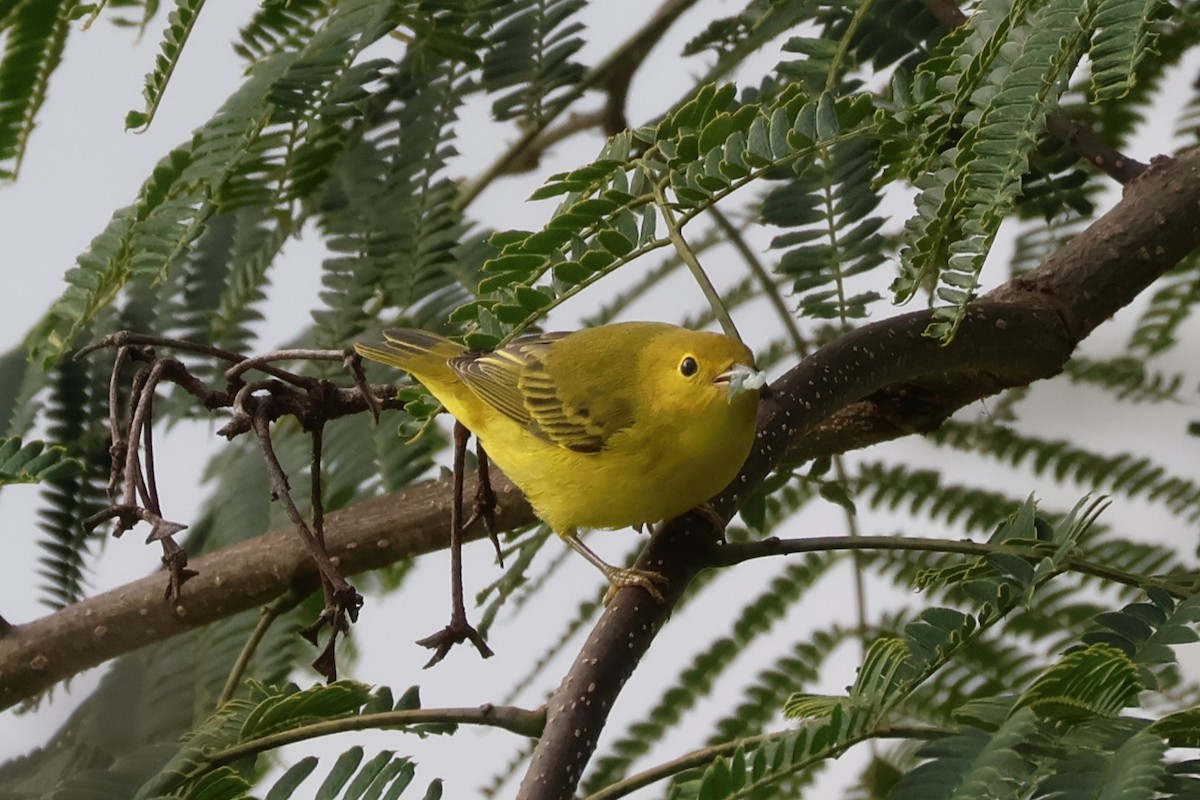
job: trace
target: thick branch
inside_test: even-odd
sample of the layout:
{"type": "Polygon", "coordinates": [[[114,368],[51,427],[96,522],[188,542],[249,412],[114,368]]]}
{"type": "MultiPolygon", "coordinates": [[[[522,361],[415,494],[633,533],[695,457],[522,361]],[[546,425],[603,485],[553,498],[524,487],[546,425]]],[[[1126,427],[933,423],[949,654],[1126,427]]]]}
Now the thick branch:
{"type": "MultiPolygon", "coordinates": [[[[301,597],[319,587],[317,571],[305,546],[290,525],[193,561],[192,565],[200,574],[189,581],[178,600],[170,604],[162,599],[166,576],[160,572],[72,605],[32,622],[11,626],[0,635],[0,707],[8,707],[82,671],[114,657],[269,602],[291,589],[301,597]]],[[[448,546],[450,495],[448,481],[433,481],[329,515],[324,522],[328,552],[344,576],[359,573],[448,546]]],[[[511,530],[536,521],[531,509],[513,485],[504,479],[493,482],[498,499],[497,530],[511,530]]],[[[468,531],[468,539],[485,535],[482,524],[468,531]]]]}
{"type": "MultiPolygon", "coordinates": [[[[1127,187],[1123,201],[1034,271],[997,289],[971,307],[954,341],[945,347],[921,335],[929,320],[929,311],[913,312],[857,329],[802,361],[772,386],[772,397],[763,404],[755,446],[740,476],[713,504],[727,518],[774,467],[807,455],[809,438],[820,432],[827,446],[830,439],[880,440],[935,427],[958,408],[1005,389],[1057,374],[1079,341],[1200,244],[1200,150],[1192,150],[1175,160],[1164,159],[1127,187]],[[830,428],[833,421],[858,424],[830,428]]],[[[604,613],[548,705],[547,723],[519,792],[519,800],[558,800],[571,797],[617,696],[685,588],[701,569],[718,561],[719,538],[694,514],[670,521],[648,544],[635,566],[660,572],[671,582],[663,604],[653,603],[641,592],[620,592],[604,613]]]]}

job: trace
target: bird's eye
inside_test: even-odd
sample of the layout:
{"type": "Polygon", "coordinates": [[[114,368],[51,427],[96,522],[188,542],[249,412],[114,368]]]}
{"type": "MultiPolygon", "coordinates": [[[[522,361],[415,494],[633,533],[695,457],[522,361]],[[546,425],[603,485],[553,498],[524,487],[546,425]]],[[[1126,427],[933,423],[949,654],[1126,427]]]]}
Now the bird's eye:
{"type": "Polygon", "coordinates": [[[687,356],[682,361],[679,368],[682,375],[689,377],[693,376],[698,371],[698,365],[695,359],[691,356],[687,356]]]}

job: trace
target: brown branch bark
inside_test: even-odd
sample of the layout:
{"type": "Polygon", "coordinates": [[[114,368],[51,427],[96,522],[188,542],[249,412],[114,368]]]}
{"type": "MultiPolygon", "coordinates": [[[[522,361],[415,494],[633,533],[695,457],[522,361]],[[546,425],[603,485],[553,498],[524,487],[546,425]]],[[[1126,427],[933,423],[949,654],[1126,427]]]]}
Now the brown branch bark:
{"type": "MultiPolygon", "coordinates": [[[[290,590],[302,596],[319,588],[318,569],[291,525],[192,561],[197,572],[174,603],[162,600],[167,578],[163,571],[85,600],[29,623],[13,625],[0,633],[0,707],[8,707],[86,669],[127,652],[270,602],[290,590]]],[[[450,494],[448,481],[432,481],[328,515],[324,522],[328,553],[344,575],[357,574],[448,546],[450,494]]],[[[494,480],[499,506],[496,525],[503,531],[534,523],[534,514],[518,490],[505,479],[494,480]]],[[[481,524],[467,532],[467,539],[486,535],[481,524]]]]}
{"type": "MultiPolygon", "coordinates": [[[[778,465],[813,456],[836,439],[864,444],[935,427],[958,408],[1001,390],[1055,375],[1080,341],[1200,244],[1200,148],[1173,159],[1162,159],[1129,186],[1121,202],[1034,271],[991,292],[972,307],[952,344],[944,347],[921,335],[930,318],[927,311],[913,312],[860,328],[805,359],[775,383],[760,415],[758,438],[742,473],[713,505],[729,518],[748,492],[778,465]]],[[[518,794],[519,800],[558,800],[572,796],[617,697],[683,591],[700,570],[719,562],[720,539],[700,518],[690,514],[668,523],[648,544],[635,566],[661,573],[671,582],[663,604],[653,603],[642,592],[620,592],[603,615],[548,704],[547,723],[518,794]]]]}

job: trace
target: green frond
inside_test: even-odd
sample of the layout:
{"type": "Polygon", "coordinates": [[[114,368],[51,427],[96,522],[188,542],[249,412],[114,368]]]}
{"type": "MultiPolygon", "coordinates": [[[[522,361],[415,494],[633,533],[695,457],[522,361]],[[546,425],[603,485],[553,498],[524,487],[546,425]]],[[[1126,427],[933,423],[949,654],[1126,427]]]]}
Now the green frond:
{"type": "Polygon", "coordinates": [[[135,17],[118,16],[111,16],[110,21],[116,26],[136,29],[138,37],[143,37],[157,14],[160,6],[160,0],[105,0],[97,4],[92,4],[91,17],[83,23],[86,30],[103,10],[110,9],[114,11],[140,11],[135,17]]]}
{"type": "Polygon", "coordinates": [[[955,139],[954,132],[964,124],[970,112],[976,108],[974,96],[978,88],[991,74],[1006,45],[1032,5],[1029,0],[985,0],[977,4],[965,23],[941,38],[931,56],[921,63],[911,78],[904,72],[894,73],[892,81],[892,106],[879,116],[882,161],[891,166],[884,176],[893,179],[902,175],[912,180],[942,168],[942,154],[955,139]]]}
{"type": "Polygon", "coordinates": [[[928,5],[920,0],[896,0],[892,2],[871,4],[860,22],[852,43],[857,64],[869,64],[878,72],[897,66],[910,72],[918,68],[921,62],[930,57],[937,43],[947,32],[931,11],[928,5]]]}
{"type": "Polygon", "coordinates": [[[56,445],[48,446],[42,441],[30,441],[24,444],[19,436],[0,439],[0,486],[24,483],[39,483],[73,476],[82,471],[83,465],[79,460],[68,455],[66,448],[56,445]]]}
{"type": "Polygon", "coordinates": [[[162,36],[159,53],[156,57],[154,69],[146,75],[143,92],[146,103],[144,111],[130,111],[125,118],[125,129],[144,129],[150,125],[161,101],[162,97],[204,4],[204,0],[176,0],[175,8],[168,13],[167,24],[162,36]]]}
{"type": "Polygon", "coordinates": [[[1177,551],[1169,547],[1151,543],[1111,537],[1098,537],[1084,541],[1081,550],[1081,556],[1091,561],[1103,564],[1130,574],[1147,575],[1159,575],[1175,572],[1183,572],[1186,568],[1182,566],[1177,551]]]}
{"type": "Polygon", "coordinates": [[[829,94],[811,101],[798,92],[789,92],[766,105],[734,105],[734,88],[707,86],[657,126],[611,137],[595,162],[576,170],[551,176],[532,199],[565,196],[561,204],[541,232],[511,231],[494,234],[491,241],[500,253],[483,266],[487,275],[479,285],[480,299],[463,307],[451,317],[456,323],[474,322],[478,331],[466,339],[472,347],[489,348],[601,278],[645,254],[669,243],[654,205],[656,192],[670,188],[672,209],[687,222],[730,193],[771,170],[816,155],[838,141],[853,139],[867,127],[871,100],[863,95],[836,102],[829,94]],[[646,149],[640,156],[634,155],[635,146],[646,149]]]}
{"type": "Polygon", "coordinates": [[[1129,347],[1136,353],[1151,356],[1164,352],[1176,344],[1176,336],[1180,328],[1192,315],[1200,302],[1200,256],[1194,254],[1182,260],[1170,273],[1159,280],[1146,308],[1142,313],[1130,338],[1129,347]]]}
{"type": "Polygon", "coordinates": [[[0,99],[0,181],[10,181],[16,178],[36,121],[37,114],[45,98],[50,76],[60,63],[69,28],[71,14],[75,4],[64,0],[25,0],[8,4],[10,8],[0,11],[0,29],[4,30],[3,53],[0,57],[0,86],[4,87],[0,99]]]}
{"type": "MultiPolygon", "coordinates": [[[[902,273],[892,287],[898,302],[910,299],[922,286],[936,286],[933,293],[940,303],[926,334],[949,342],[978,286],[978,275],[1001,224],[1013,207],[1047,114],[1053,109],[1087,43],[1090,17],[1086,3],[1074,0],[1038,4],[1026,17],[1014,20],[1003,41],[989,43],[996,46],[987,62],[987,72],[976,86],[961,80],[957,91],[971,98],[960,119],[969,126],[955,146],[938,157],[938,166],[918,179],[917,213],[906,225],[906,246],[902,251],[902,273]]],[[[985,14],[982,7],[971,19],[985,14]]]]}
{"type": "MultiPolygon", "coordinates": [[[[1010,616],[1003,634],[994,630],[984,631],[965,640],[944,665],[918,686],[896,706],[895,715],[906,720],[920,721],[937,727],[955,727],[963,718],[961,708],[982,698],[1002,696],[1015,686],[1026,685],[1045,667],[1045,661],[1037,646],[1027,646],[1010,636],[1015,630],[1014,624],[1024,615],[1021,609],[1010,616]]],[[[1044,629],[1037,629],[1035,636],[1045,636],[1044,629]]]]}
{"type": "MultiPolygon", "coordinates": [[[[356,746],[341,754],[331,767],[328,774],[319,785],[304,785],[317,766],[319,759],[310,756],[297,762],[285,772],[267,793],[266,800],[284,800],[296,796],[298,792],[316,791],[315,797],[323,798],[353,800],[364,797],[398,798],[409,788],[415,778],[416,766],[408,757],[394,755],[393,751],[382,751],[365,763],[361,763],[364,753],[361,747],[356,746]]],[[[441,796],[441,780],[436,778],[426,789],[424,797],[430,800],[441,796]]],[[[208,796],[200,794],[198,785],[187,797],[208,800],[208,796]]]]}
{"type": "Polygon", "coordinates": [[[918,755],[927,760],[902,776],[888,795],[889,800],[948,800],[955,798],[987,797],[1016,799],[1023,796],[1021,787],[1032,771],[1033,766],[1028,756],[1023,755],[1020,747],[1034,739],[1037,725],[1034,715],[1028,708],[1013,711],[994,731],[966,726],[955,735],[933,741],[921,748],[918,755]]]}
{"type": "Polygon", "coordinates": [[[902,465],[889,466],[882,463],[865,462],[858,465],[855,482],[858,500],[873,509],[886,508],[894,511],[904,506],[910,514],[925,513],[934,519],[962,526],[970,530],[987,531],[1005,518],[1013,507],[1021,504],[1018,499],[996,492],[953,484],[943,484],[942,476],[936,471],[912,470],[902,465]]]}
{"type": "Polygon", "coordinates": [[[711,20],[706,27],[684,45],[681,55],[690,56],[711,50],[720,60],[736,61],[741,53],[761,48],[765,43],[792,28],[801,20],[812,16],[815,4],[810,2],[775,3],[770,0],[749,0],[744,9],[736,14],[711,20]]]}
{"type": "MultiPolygon", "coordinates": [[[[387,686],[374,689],[347,680],[301,690],[291,684],[275,688],[254,682],[247,697],[230,701],[185,739],[179,751],[139,793],[138,798],[151,798],[166,792],[182,793],[183,797],[204,797],[201,788],[225,771],[216,765],[225,749],[247,745],[285,732],[297,734],[320,723],[372,713],[420,709],[420,698],[415,686],[395,701],[387,686]]],[[[363,765],[361,748],[352,748],[338,758],[317,792],[317,796],[355,798],[380,795],[386,791],[394,798],[412,781],[414,767],[407,758],[395,758],[392,751],[384,751],[363,765]]],[[[294,789],[311,773],[315,762],[304,761],[286,772],[279,782],[294,789]]],[[[407,729],[419,734],[444,733],[453,727],[431,723],[407,729]]],[[[313,737],[325,733],[318,726],[312,730],[313,737]]]]}
{"type": "Polygon", "coordinates": [[[42,449],[40,442],[31,442],[19,450],[20,439],[6,439],[0,447],[0,473],[45,474],[41,492],[44,503],[38,514],[40,556],[38,569],[44,603],[52,608],[62,608],[80,600],[84,595],[86,563],[99,535],[84,529],[82,521],[109,503],[105,487],[111,463],[105,409],[107,390],[105,377],[81,362],[65,362],[55,367],[50,376],[50,389],[46,398],[45,415],[49,423],[47,436],[63,445],[42,449]],[[4,458],[10,450],[17,450],[11,457],[4,458]]]}
{"type": "Polygon", "coordinates": [[[821,667],[841,644],[858,636],[858,632],[836,624],[809,634],[773,663],[760,671],[742,688],[739,701],[728,714],[714,724],[706,743],[710,745],[729,742],[763,733],[766,725],[775,719],[779,710],[799,687],[814,683],[819,679],[821,667]]]}
{"type": "MultiPolygon", "coordinates": [[[[1102,192],[1107,186],[1097,173],[1086,168],[1080,161],[1077,151],[1068,143],[1053,136],[1042,136],[1029,154],[1028,171],[1022,176],[1020,190],[1015,200],[1015,211],[1020,218],[1037,221],[1031,230],[1040,231],[1041,236],[1051,240],[1042,246],[1053,248],[1084,227],[1093,217],[1102,192]]],[[[1029,262],[1030,254],[1014,255],[1012,271],[1019,274],[1029,262]]]]}
{"type": "Polygon", "coordinates": [[[459,276],[468,271],[459,262],[465,257],[469,265],[487,252],[466,237],[466,223],[455,205],[458,188],[445,174],[445,164],[455,151],[446,144],[466,92],[471,88],[462,64],[446,61],[431,53],[410,53],[397,71],[389,74],[393,93],[404,101],[381,109],[369,121],[374,131],[361,139],[337,162],[330,187],[319,212],[333,257],[325,261],[321,299],[327,308],[313,312],[323,341],[338,347],[369,328],[381,308],[412,314],[422,306],[450,310],[466,299],[459,276]]]}
{"type": "Polygon", "coordinates": [[[777,786],[823,761],[841,753],[847,744],[848,723],[839,707],[835,707],[827,720],[807,724],[797,730],[778,737],[750,750],[739,748],[730,758],[717,758],[705,769],[700,777],[681,780],[673,785],[670,797],[674,800],[714,800],[718,798],[752,798],[760,800],[779,796],[777,786]]]}
{"type": "Polygon", "coordinates": [[[1084,800],[1088,798],[1121,798],[1125,800],[1149,800],[1163,796],[1157,793],[1166,771],[1165,757],[1166,745],[1151,729],[1137,732],[1123,741],[1114,751],[1080,750],[1073,752],[1056,764],[1054,773],[1039,783],[1032,796],[1041,800],[1084,800]]]}
{"type": "Polygon", "coordinates": [[[1052,719],[1059,723],[1074,724],[1098,717],[1113,717],[1133,702],[1140,687],[1137,667],[1123,650],[1103,643],[1096,643],[1067,654],[1041,674],[1017,699],[1018,708],[1028,708],[1040,717],[1052,719]]]}
{"type": "Polygon", "coordinates": [[[1143,360],[1130,357],[1120,357],[1104,360],[1096,360],[1076,355],[1065,364],[1064,371],[1072,381],[1097,385],[1112,391],[1117,399],[1138,403],[1184,402],[1180,392],[1185,380],[1183,372],[1167,373],[1159,371],[1150,371],[1143,360]]]}
{"type": "Polygon", "coordinates": [[[1147,594],[1151,602],[1141,600],[1128,604],[1118,611],[1106,611],[1095,616],[1093,626],[1080,638],[1088,645],[1099,644],[1118,649],[1138,668],[1138,684],[1149,690],[1165,691],[1174,677],[1164,673],[1178,664],[1178,656],[1173,646],[1200,641],[1197,626],[1200,622],[1200,596],[1193,596],[1177,604],[1167,593],[1151,590],[1147,594]]]}
{"type": "Polygon", "coordinates": [[[1138,64],[1154,47],[1155,32],[1153,22],[1158,13],[1166,4],[1160,0],[1141,0],[1135,3],[1124,0],[1097,0],[1094,23],[1096,31],[1089,51],[1091,65],[1093,94],[1098,101],[1110,101],[1126,97],[1133,85],[1138,64]]]}
{"type": "Polygon", "coordinates": [[[531,124],[540,124],[547,111],[562,103],[559,96],[580,82],[586,72],[583,65],[571,59],[585,43],[579,35],[583,30],[582,24],[572,19],[585,4],[582,0],[522,0],[502,4],[487,37],[487,49],[483,58],[481,75],[483,88],[490,93],[504,92],[492,105],[493,117],[498,120],[520,118],[531,124]]]}
{"type": "Polygon", "coordinates": [[[330,0],[291,0],[285,3],[263,3],[239,33],[239,42],[234,45],[234,51],[251,65],[260,62],[277,53],[298,50],[305,42],[310,41],[320,24],[329,14],[334,3],[330,0]]]}
{"type": "Polygon", "coordinates": [[[20,436],[28,433],[40,408],[37,398],[48,381],[47,373],[34,367],[26,357],[23,347],[17,346],[0,356],[0,436],[20,436]]]}
{"type": "Polygon", "coordinates": [[[835,144],[810,163],[797,164],[798,176],[771,192],[763,201],[762,215],[764,223],[792,229],[775,237],[771,247],[785,249],[777,270],[792,279],[792,292],[799,297],[798,315],[846,321],[866,317],[869,305],[882,297],[873,291],[851,295],[845,282],[885,264],[888,255],[881,229],[885,221],[875,213],[881,198],[873,189],[876,170],[874,144],[864,137],[835,144]]]}
{"type": "Polygon", "coordinates": [[[1200,707],[1192,707],[1165,716],[1154,723],[1149,730],[1161,737],[1172,747],[1187,748],[1195,748],[1200,747],[1200,707]]]}
{"type": "Polygon", "coordinates": [[[1014,277],[1025,274],[1037,267],[1068,240],[1082,230],[1088,222],[1088,218],[1080,213],[1070,212],[1056,215],[1046,220],[1023,225],[1015,240],[1013,254],[1009,262],[1010,275],[1014,277]]]}
{"type": "Polygon", "coordinates": [[[255,339],[249,326],[262,319],[258,308],[265,299],[265,287],[268,283],[267,271],[286,241],[287,229],[264,216],[262,208],[246,206],[215,218],[197,244],[196,249],[186,268],[193,281],[185,298],[185,309],[180,320],[185,327],[179,336],[192,341],[205,342],[236,352],[249,352],[255,339]]]}
{"type": "Polygon", "coordinates": [[[1107,456],[1085,450],[1066,440],[1044,440],[1024,435],[1009,427],[989,424],[979,425],[948,421],[928,437],[936,443],[993,457],[1015,467],[1027,466],[1037,474],[1051,476],[1057,481],[1072,480],[1087,490],[1119,493],[1131,498],[1142,496],[1189,521],[1200,519],[1200,485],[1182,477],[1170,475],[1165,467],[1146,457],[1130,453],[1107,456]]]}

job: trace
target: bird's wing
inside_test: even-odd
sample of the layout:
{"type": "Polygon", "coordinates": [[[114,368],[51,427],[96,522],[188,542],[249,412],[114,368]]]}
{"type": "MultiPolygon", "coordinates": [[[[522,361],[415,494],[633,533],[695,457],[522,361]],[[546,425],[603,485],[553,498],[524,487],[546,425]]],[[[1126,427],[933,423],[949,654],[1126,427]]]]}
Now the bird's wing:
{"type": "Polygon", "coordinates": [[[508,345],[491,353],[466,355],[450,360],[450,366],[477,396],[539,437],[563,447],[580,452],[597,452],[603,449],[610,435],[632,423],[632,413],[627,404],[613,401],[602,389],[578,378],[579,370],[569,369],[569,376],[575,380],[556,380],[545,364],[552,346],[566,334],[552,333],[518,338],[508,345]]]}

